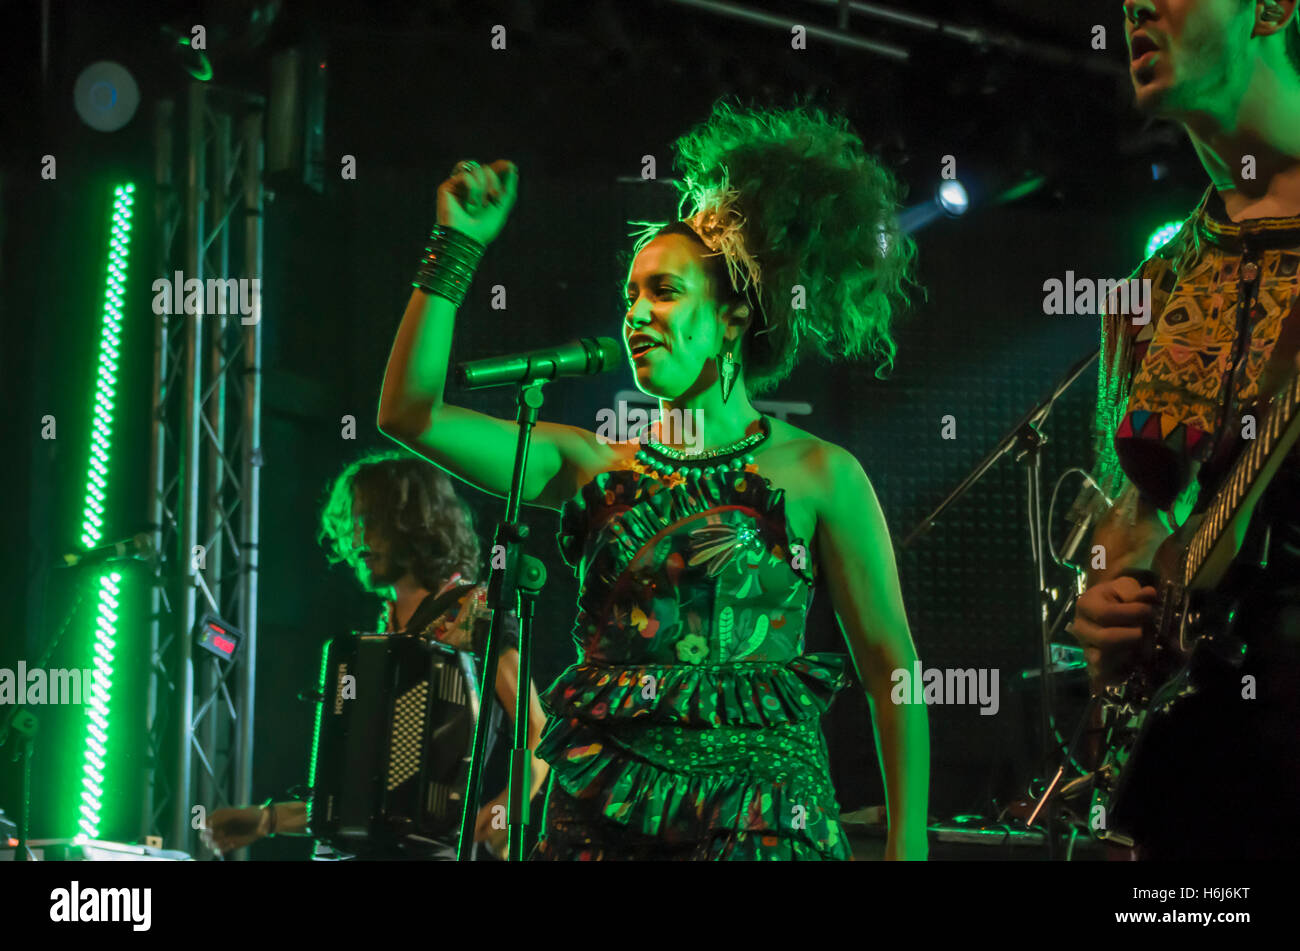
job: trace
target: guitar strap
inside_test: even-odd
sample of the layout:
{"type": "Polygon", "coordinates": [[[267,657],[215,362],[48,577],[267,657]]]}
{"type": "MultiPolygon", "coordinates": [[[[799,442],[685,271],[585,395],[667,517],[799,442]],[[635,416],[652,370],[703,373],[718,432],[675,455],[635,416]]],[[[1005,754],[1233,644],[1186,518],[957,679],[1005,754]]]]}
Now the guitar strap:
{"type": "MultiPolygon", "coordinates": [[[[1291,358],[1300,350],[1300,298],[1292,300],[1291,309],[1284,317],[1269,358],[1261,370],[1254,398],[1248,402],[1233,399],[1241,389],[1242,368],[1245,356],[1252,344],[1252,330],[1258,323],[1259,315],[1257,311],[1247,316],[1243,307],[1238,322],[1238,332],[1230,378],[1234,384],[1224,388],[1220,433],[1198,478],[1203,489],[1196,510],[1200,511],[1209,505],[1214,492],[1243,449],[1243,413],[1253,416],[1257,428],[1264,425],[1269,401],[1281,384],[1290,379],[1296,370],[1291,358]]],[[[1258,282],[1243,281],[1240,291],[1241,299],[1257,309],[1255,298],[1259,291],[1258,282]]],[[[1294,460],[1298,454],[1294,450],[1290,455],[1294,460]]]]}
{"type": "Polygon", "coordinates": [[[1197,501],[1196,512],[1207,507],[1213,494],[1204,488],[1218,484],[1220,475],[1230,467],[1240,448],[1238,440],[1241,430],[1230,418],[1234,407],[1234,394],[1238,391],[1243,360],[1251,340],[1253,328],[1258,318],[1256,298],[1259,285],[1257,268],[1251,271],[1252,277],[1239,276],[1237,298],[1239,303],[1236,309],[1236,332],[1227,379],[1229,384],[1223,387],[1217,438],[1207,456],[1206,466],[1197,474],[1202,490],[1197,501]]]}

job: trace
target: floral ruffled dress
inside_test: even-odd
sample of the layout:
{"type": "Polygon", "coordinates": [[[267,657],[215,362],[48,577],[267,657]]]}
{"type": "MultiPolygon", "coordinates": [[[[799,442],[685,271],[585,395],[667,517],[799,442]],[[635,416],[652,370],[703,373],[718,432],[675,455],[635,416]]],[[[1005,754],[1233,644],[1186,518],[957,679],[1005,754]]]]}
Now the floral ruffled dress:
{"type": "Polygon", "coordinates": [[[813,581],[804,544],[787,536],[782,494],[752,466],[699,476],[665,475],[630,459],[623,467],[597,476],[562,510],[559,542],[565,561],[579,573],[581,588],[574,636],[580,657],[542,695],[550,718],[537,754],[552,764],[545,827],[536,855],[544,859],[612,859],[819,860],[852,858],[839,818],[819,719],[846,680],[843,656],[801,655],[813,581]]]}

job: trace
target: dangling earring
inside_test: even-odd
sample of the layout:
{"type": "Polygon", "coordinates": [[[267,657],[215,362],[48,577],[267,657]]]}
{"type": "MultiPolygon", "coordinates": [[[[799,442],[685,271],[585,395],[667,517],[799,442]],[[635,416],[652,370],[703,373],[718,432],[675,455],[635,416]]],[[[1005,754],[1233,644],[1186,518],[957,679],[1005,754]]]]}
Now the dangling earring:
{"type": "Polygon", "coordinates": [[[735,360],[733,351],[728,350],[724,357],[720,355],[717,359],[718,360],[722,399],[724,403],[729,399],[739,372],[739,363],[735,360]]]}

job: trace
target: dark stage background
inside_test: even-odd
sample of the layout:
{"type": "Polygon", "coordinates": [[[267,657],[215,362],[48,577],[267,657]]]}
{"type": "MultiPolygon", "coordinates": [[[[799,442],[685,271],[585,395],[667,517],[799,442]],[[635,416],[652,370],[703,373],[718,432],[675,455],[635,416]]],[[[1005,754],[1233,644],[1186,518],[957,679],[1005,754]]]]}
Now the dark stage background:
{"type": "MultiPolygon", "coordinates": [[[[323,193],[282,186],[266,210],[261,585],[255,795],[277,795],[305,778],[312,711],[294,697],[314,680],[320,643],[347,630],[371,630],[378,607],[339,566],[330,570],[313,536],[326,482],[358,453],[387,444],[374,428],[379,382],[425,234],[434,221],[434,190],[458,158],[513,159],[521,170],[520,200],[504,234],[489,251],[458,320],[454,358],[467,359],[619,331],[630,219],[668,219],[677,203],[668,183],[639,181],[643,155],[655,155],[661,180],[671,176],[669,144],[723,95],[782,106],[799,97],[847,113],[868,144],[910,185],[912,202],[927,201],[950,154],[976,203],[963,219],[940,219],[918,234],[920,278],[928,292],[900,325],[897,370],[884,382],[860,365],[805,363],[773,398],[812,405],[792,422],[855,453],[872,479],[897,542],[1098,337],[1093,318],[1043,315],[1043,282],[1069,270],[1092,278],[1127,276],[1154,226],[1190,211],[1201,185],[1189,151],[1168,129],[1144,129],[1129,106],[1119,4],[1048,4],[1006,0],[961,5],[962,22],[1025,40],[1017,51],[992,41],[977,46],[879,22],[857,23],[858,32],[910,48],[908,63],[811,39],[808,52],[791,51],[788,34],[668,2],[383,4],[334,11],[287,3],[260,47],[211,51],[217,82],[264,89],[271,47],[310,34],[329,50],[323,193]],[[996,204],[991,198],[1017,182],[1042,178],[1024,199],[996,204]],[[489,49],[490,27],[507,26],[508,50],[489,49]],[[1091,49],[1094,23],[1108,27],[1109,50],[1091,49]],[[356,156],[356,180],[339,178],[342,156],[356,156]],[[507,289],[505,311],[488,306],[491,286],[507,289]],[[941,439],[941,417],[955,416],[957,439],[941,439]],[[343,416],[356,418],[357,439],[340,438],[343,416]]],[[[56,14],[48,80],[35,68],[16,79],[33,109],[7,119],[4,181],[4,347],[9,461],[4,564],[4,666],[35,657],[61,614],[69,583],[48,567],[75,544],[79,481],[84,471],[92,328],[102,281],[102,186],[111,167],[149,173],[147,106],[181,89],[184,75],[153,56],[159,24],[246,23],[254,3],[162,4],[103,12],[96,3],[66,3],[56,14]],[[109,135],[86,130],[71,108],[71,82],[94,58],[117,59],[140,72],[143,108],[130,127],[109,135]],[[45,413],[66,421],[54,446],[36,436],[45,413]],[[39,155],[60,155],[59,183],[39,180],[39,155]]],[[[925,666],[998,668],[1002,685],[999,715],[982,717],[975,707],[932,707],[932,814],[994,813],[1037,773],[1036,696],[1012,689],[1022,669],[1035,666],[1037,630],[1022,469],[1006,458],[921,541],[898,555],[906,606],[925,666]]],[[[147,485],[150,256],[142,249],[130,294],[119,488],[106,538],[130,534],[143,517],[147,485]]],[[[574,658],[569,633],[577,587],[552,543],[556,515],[530,509],[531,550],[551,571],[537,621],[536,682],[545,684],[574,658]]],[[[837,789],[845,810],[884,802],[865,700],[855,684],[826,718],[837,789]]],[[[1047,429],[1044,493],[1066,467],[1087,465],[1094,373],[1090,370],[1059,402],[1047,429]]],[[[631,383],[628,371],[549,386],[544,418],[588,427],[631,383]]],[[[833,15],[817,3],[751,4],[799,22],[834,24],[833,15]]],[[[450,399],[497,415],[514,415],[510,392],[451,394],[450,399]]],[[[842,650],[823,590],[809,648],[842,650]]],[[[8,3],[15,31],[34,61],[36,4],[8,3]]],[[[486,538],[499,503],[465,488],[486,538]]],[[[264,857],[302,855],[305,844],[278,840],[258,847],[264,857]]],[[[954,15],[942,0],[898,4],[929,15],[954,15]]],[[[12,768],[5,758],[0,803],[14,813],[12,768]]]]}

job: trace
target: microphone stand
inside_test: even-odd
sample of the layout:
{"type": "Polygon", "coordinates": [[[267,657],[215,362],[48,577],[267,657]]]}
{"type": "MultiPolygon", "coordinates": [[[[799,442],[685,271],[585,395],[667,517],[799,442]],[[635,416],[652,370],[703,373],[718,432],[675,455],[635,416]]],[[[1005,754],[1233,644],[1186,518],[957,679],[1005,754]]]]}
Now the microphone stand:
{"type": "MultiPolygon", "coordinates": [[[[1029,531],[1037,591],[1035,605],[1040,630],[1039,639],[1042,675],[1040,687],[1040,727],[1044,767],[1053,757],[1056,748],[1052,727],[1054,697],[1051,668],[1051,639],[1055,625],[1050,621],[1051,597],[1046,584],[1047,560],[1046,530],[1043,525],[1041,490],[1041,453],[1048,440],[1039,428],[1048,417],[1055,402],[1100,354],[1098,347],[1080,360],[1061,377],[1048,395],[1022,417],[959,485],[928,515],[919,522],[898,547],[905,548],[930,531],[940,515],[982,478],[984,474],[1005,455],[1014,451],[1016,461],[1024,461],[1027,487],[1029,531]]],[[[1055,858],[1056,819],[1053,810],[1048,810],[1046,817],[1046,849],[1048,861],[1055,858]]]]}
{"type": "Polygon", "coordinates": [[[520,646],[516,690],[516,710],[514,722],[514,743],[511,754],[508,793],[508,861],[523,860],[530,812],[530,794],[532,787],[531,753],[527,746],[529,717],[531,702],[531,631],[536,599],[545,583],[546,571],[542,561],[526,554],[521,554],[518,578],[520,607],[518,613],[520,646]]]}
{"type": "MultiPolygon", "coordinates": [[[[542,391],[546,378],[536,377],[521,381],[517,398],[518,435],[513,470],[504,515],[495,530],[493,552],[504,551],[503,568],[495,568],[496,557],[491,558],[487,598],[491,611],[485,645],[480,644],[485,619],[476,622],[475,649],[482,648],[484,658],[480,686],[480,704],[468,774],[457,854],[458,861],[471,861],[475,858],[474,834],[481,793],[483,760],[491,721],[491,697],[499,703],[495,688],[502,629],[509,609],[520,606],[520,565],[526,559],[540,568],[540,564],[523,553],[520,545],[528,533],[527,526],[518,523],[525,470],[532,432],[544,401],[542,391]]],[[[520,611],[519,677],[516,687],[520,697],[516,712],[515,745],[510,761],[509,801],[510,841],[509,860],[520,860],[526,819],[527,789],[531,789],[531,755],[526,746],[527,720],[531,696],[531,682],[528,678],[530,647],[529,639],[533,600],[541,585],[533,568],[524,611],[520,611]]]]}

